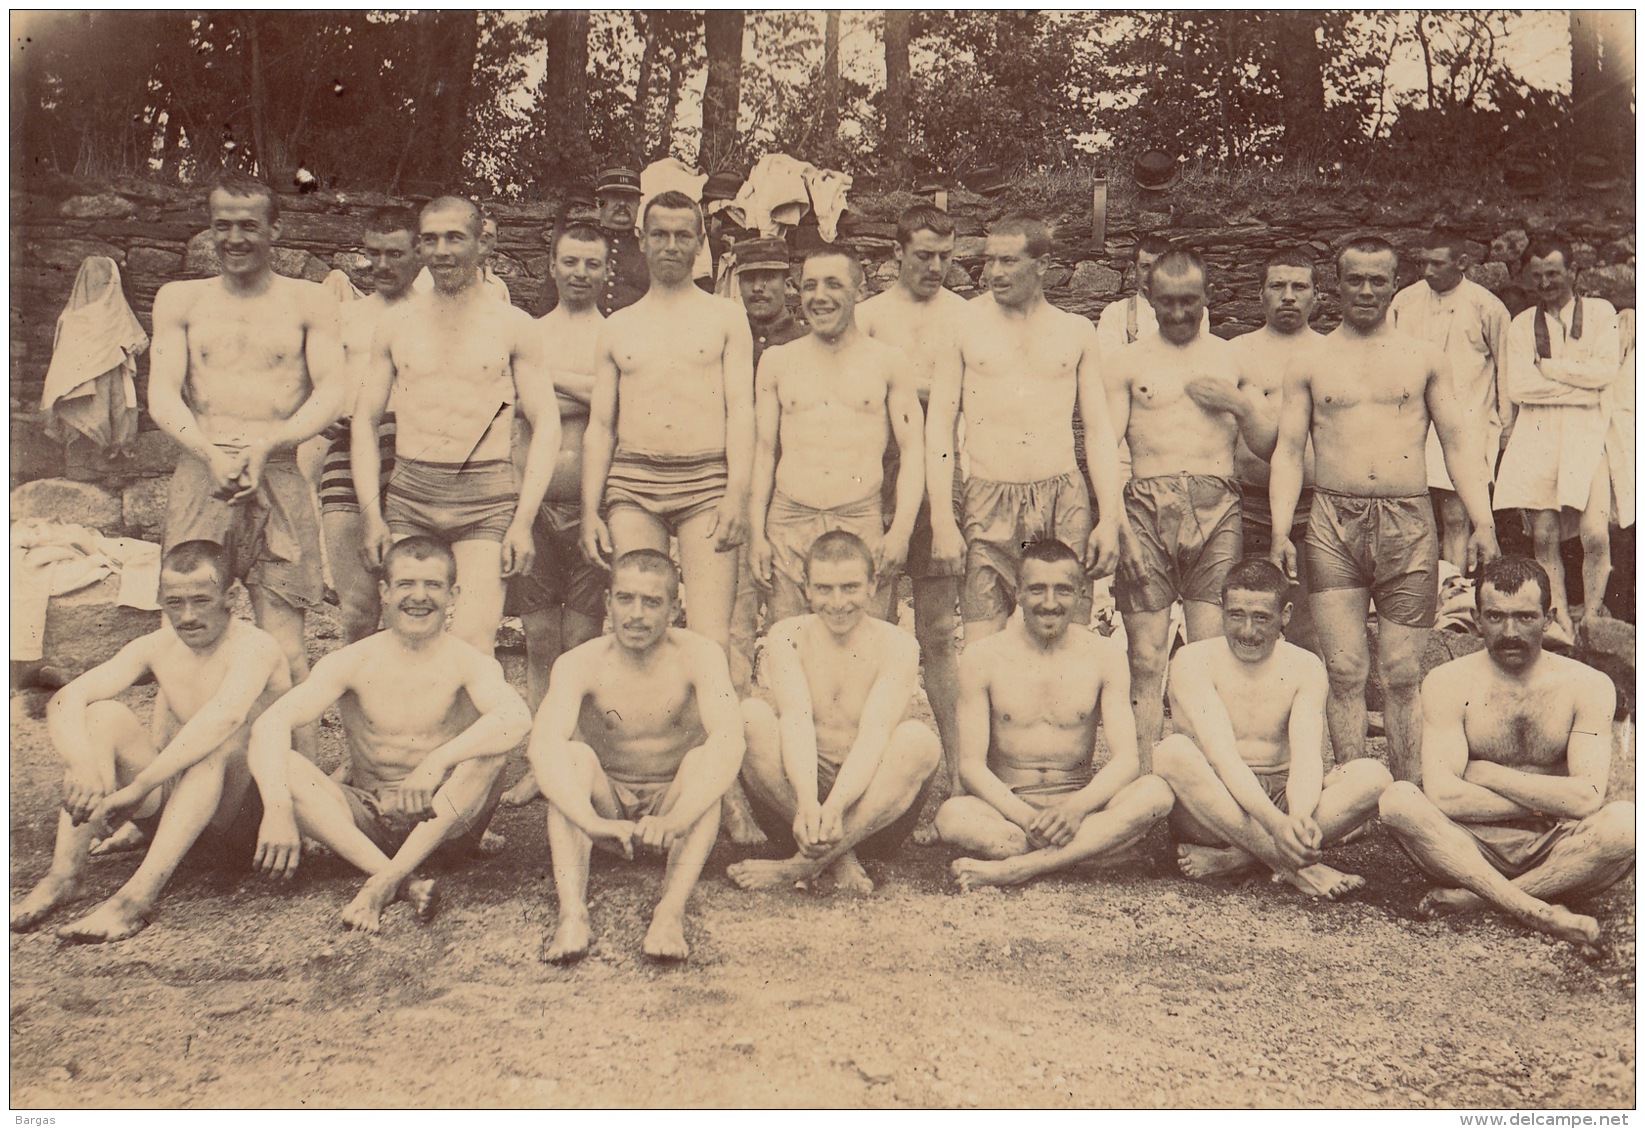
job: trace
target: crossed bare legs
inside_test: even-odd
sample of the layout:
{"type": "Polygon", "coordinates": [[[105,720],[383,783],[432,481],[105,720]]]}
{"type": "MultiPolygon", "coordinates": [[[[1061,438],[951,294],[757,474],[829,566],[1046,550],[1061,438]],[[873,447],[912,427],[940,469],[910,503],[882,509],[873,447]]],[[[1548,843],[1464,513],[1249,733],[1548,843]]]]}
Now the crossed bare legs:
{"type": "Polygon", "coordinates": [[[435,879],[413,879],[413,872],[442,845],[487,822],[496,805],[504,756],[483,757],[459,763],[432,797],[433,816],[416,824],[391,859],[357,824],[343,789],[311,762],[293,751],[287,761],[294,815],[299,829],[369,876],[353,900],[340,913],[345,927],[377,933],[383,911],[403,895],[419,920],[430,920],[438,907],[435,879]]]}
{"type": "MultiPolygon", "coordinates": [[[[610,836],[595,839],[580,828],[551,801],[548,806],[547,827],[559,912],[557,927],[541,952],[541,960],[558,963],[573,961],[587,954],[592,937],[587,893],[592,848],[595,844],[631,859],[639,827],[627,817],[593,749],[583,742],[570,742],[570,754],[557,760],[552,770],[575,781],[578,795],[586,795],[596,817],[609,827],[610,836]]],[[[701,745],[685,755],[653,818],[665,824],[672,833],[661,893],[642,944],[642,953],[657,960],[684,961],[690,954],[684,931],[684,918],[689,898],[719,832],[721,806],[716,797],[692,795],[692,789],[723,775],[712,766],[712,758],[725,754],[701,745]],[[704,813],[687,826],[673,827],[669,817],[684,802],[688,808],[706,804],[704,813]]]]}
{"type": "MultiPolygon", "coordinates": [[[[1365,878],[1319,863],[1296,869],[1286,862],[1270,833],[1236,801],[1198,747],[1186,736],[1178,733],[1161,742],[1155,751],[1156,771],[1169,783],[1179,802],[1173,820],[1179,870],[1190,879],[1200,880],[1242,873],[1266,865],[1276,877],[1308,895],[1335,900],[1365,886],[1365,878]]],[[[1315,817],[1325,846],[1335,845],[1376,815],[1378,799],[1391,782],[1391,775],[1379,762],[1361,758],[1339,766],[1326,775],[1315,817]]]]}
{"type": "MultiPolygon", "coordinates": [[[[726,874],[743,889],[770,889],[808,883],[829,870],[837,890],[864,895],[872,893],[873,885],[856,854],[854,848],[907,813],[939,766],[943,752],[936,734],[918,722],[905,720],[894,730],[864,793],[844,814],[842,837],[826,852],[814,858],[799,852],[789,859],[750,859],[731,865],[726,874]]],[[[742,772],[743,783],[760,802],[792,821],[798,809],[797,795],[783,768],[779,721],[766,703],[752,699],[743,703],[747,749],[742,772]]]]}
{"type": "MultiPolygon", "coordinates": [[[[252,781],[245,764],[245,730],[179,776],[169,797],[163,801],[157,788],[130,814],[142,819],[160,811],[162,816],[146,854],[134,874],[115,894],[84,917],[60,928],[57,935],[64,940],[83,943],[117,942],[144,930],[158,898],[185,855],[208,825],[226,831],[237,816],[252,781]]],[[[53,860],[49,871],[10,914],[10,928],[17,932],[31,930],[60,905],[75,898],[94,838],[105,831],[89,820],[76,826],[67,812],[60,811],[53,860]]],[[[84,755],[123,786],[158,754],[151,735],[127,707],[117,702],[98,702],[87,708],[88,730],[95,745],[84,755]]]]}
{"type": "Polygon", "coordinates": [[[1633,868],[1635,809],[1631,802],[1615,801],[1579,822],[1572,834],[1557,843],[1541,865],[1511,880],[1490,864],[1467,831],[1449,819],[1415,786],[1402,783],[1389,788],[1381,800],[1381,818],[1426,872],[1454,885],[1433,889],[1419,902],[1418,913],[1425,915],[1497,907],[1529,927],[1581,946],[1595,944],[1602,930],[1592,916],[1578,914],[1546,899],[1588,896],[1603,891],[1628,874],[1633,868]]]}
{"type": "Polygon", "coordinates": [[[962,890],[969,891],[980,886],[1014,885],[1084,862],[1101,863],[1119,860],[1146,835],[1150,827],[1172,809],[1171,791],[1158,776],[1145,775],[1124,786],[1102,809],[1086,816],[1070,841],[1062,847],[1033,849],[1024,831],[983,800],[968,795],[950,799],[937,812],[936,825],[942,840],[980,857],[959,857],[950,864],[951,875],[962,890]]]}

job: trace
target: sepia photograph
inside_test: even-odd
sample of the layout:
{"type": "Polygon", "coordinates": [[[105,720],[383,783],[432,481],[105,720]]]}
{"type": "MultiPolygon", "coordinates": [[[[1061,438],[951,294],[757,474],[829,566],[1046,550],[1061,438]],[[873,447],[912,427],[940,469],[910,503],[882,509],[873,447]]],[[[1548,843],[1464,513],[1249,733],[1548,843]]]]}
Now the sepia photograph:
{"type": "Polygon", "coordinates": [[[1636,13],[1632,10],[189,10],[10,11],[9,1101],[21,1126],[94,1110],[975,1109],[1410,1111],[1511,1124],[1625,1125],[1636,1096],[1636,13]]]}

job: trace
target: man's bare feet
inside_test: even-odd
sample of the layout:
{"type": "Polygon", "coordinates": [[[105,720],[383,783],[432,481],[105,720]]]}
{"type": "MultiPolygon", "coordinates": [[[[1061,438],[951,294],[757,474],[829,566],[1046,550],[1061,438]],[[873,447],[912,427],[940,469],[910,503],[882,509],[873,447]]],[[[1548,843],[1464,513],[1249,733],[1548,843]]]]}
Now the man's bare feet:
{"type": "Polygon", "coordinates": [[[1333,901],[1365,886],[1366,882],[1362,876],[1342,872],[1323,864],[1315,864],[1300,869],[1293,874],[1276,874],[1275,879],[1287,882],[1303,893],[1333,901]]]}
{"type": "Polygon", "coordinates": [[[734,783],[722,800],[722,831],[735,844],[745,846],[759,845],[768,842],[768,838],[755,820],[748,800],[740,783],[734,783]]]}
{"type": "Polygon", "coordinates": [[[685,939],[683,917],[677,913],[658,908],[642,943],[642,953],[656,960],[685,961],[689,954],[689,948],[685,939]]]}
{"type": "Polygon", "coordinates": [[[120,825],[113,834],[94,843],[88,852],[93,856],[102,856],[135,851],[141,849],[146,841],[146,836],[135,824],[128,821],[120,825]]]}
{"type": "Polygon", "coordinates": [[[438,887],[434,878],[412,879],[404,885],[404,896],[411,908],[414,916],[420,922],[427,922],[433,919],[438,910],[440,900],[438,887]]]}
{"type": "Polygon", "coordinates": [[[1433,889],[1426,893],[1418,903],[1416,912],[1420,917],[1429,918],[1450,914],[1485,909],[1488,904],[1474,892],[1460,888],[1441,888],[1433,889]]]}
{"type": "Polygon", "coordinates": [[[120,941],[136,935],[149,925],[147,913],[149,907],[136,905],[117,896],[108,900],[84,917],[59,929],[56,933],[61,940],[77,943],[104,943],[120,941]]]}
{"type": "Polygon", "coordinates": [[[912,836],[913,842],[920,846],[928,846],[940,842],[940,835],[933,821],[916,826],[912,836]]]}
{"type": "Polygon", "coordinates": [[[962,891],[967,892],[982,886],[1003,886],[1020,884],[1032,876],[1032,872],[1022,866],[1022,859],[1017,857],[998,860],[988,860],[962,857],[954,860],[950,865],[951,876],[962,891]]]}
{"type": "Polygon", "coordinates": [[[727,870],[728,877],[739,887],[745,889],[771,889],[808,881],[817,875],[816,865],[802,856],[790,859],[776,860],[752,859],[733,864],[727,870]]]}
{"type": "Polygon", "coordinates": [[[1247,852],[1235,847],[1212,847],[1194,844],[1184,843],[1177,845],[1176,852],[1179,869],[1188,879],[1201,880],[1234,874],[1252,867],[1256,862],[1247,852]]]}
{"type": "Polygon", "coordinates": [[[507,841],[504,835],[488,830],[483,833],[481,840],[474,849],[475,856],[487,858],[494,857],[502,853],[506,848],[507,841]]]}
{"type": "Polygon", "coordinates": [[[544,946],[540,955],[541,961],[553,963],[568,963],[582,958],[587,954],[591,939],[590,922],[586,915],[562,915],[553,935],[544,946]]]}
{"type": "Polygon", "coordinates": [[[355,897],[343,910],[341,916],[345,927],[372,933],[379,931],[382,911],[397,898],[400,883],[396,879],[375,875],[367,880],[355,897]]]}
{"type": "Polygon", "coordinates": [[[513,786],[506,791],[499,800],[502,805],[508,807],[519,807],[524,806],[539,798],[542,794],[533,772],[529,771],[513,786]]]}
{"type": "Polygon", "coordinates": [[[54,909],[75,897],[79,889],[78,879],[73,876],[61,876],[48,873],[23,899],[10,914],[10,929],[14,932],[26,932],[33,928],[54,909]]]}
{"type": "Polygon", "coordinates": [[[854,852],[848,851],[833,863],[829,869],[833,880],[836,891],[861,896],[871,895],[874,890],[874,884],[854,852]]]}

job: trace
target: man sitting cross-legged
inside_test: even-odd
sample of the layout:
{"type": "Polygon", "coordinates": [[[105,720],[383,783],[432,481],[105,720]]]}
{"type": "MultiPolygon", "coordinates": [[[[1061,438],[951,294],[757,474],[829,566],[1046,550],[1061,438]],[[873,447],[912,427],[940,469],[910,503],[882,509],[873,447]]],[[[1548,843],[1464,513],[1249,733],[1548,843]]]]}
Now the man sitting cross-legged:
{"type": "Polygon", "coordinates": [[[684,931],[684,910],[718,832],[722,798],[735,781],[745,751],[742,730],[725,650],[697,632],[671,627],[679,608],[679,577],[671,560],[658,550],[637,548],[616,558],[606,601],[614,633],[585,642],[556,661],[534,728],[528,756],[549,805],[547,826],[560,919],[541,956],[546,961],[568,961],[585,955],[592,937],[586,896],[592,844],[632,857],[636,846],[668,852],[663,889],[641,948],[647,956],[683,961],[689,953],[684,931]]]}
{"type": "Polygon", "coordinates": [[[386,552],[380,589],[384,630],[319,660],[308,679],[269,708],[254,726],[248,758],[265,810],[254,861],[271,877],[291,878],[299,867],[301,835],[313,838],[371,877],[341,915],[346,926],[375,932],[383,910],[405,891],[419,918],[430,917],[434,908],[433,879],[410,880],[414,870],[444,845],[456,852],[475,854],[502,792],[503,755],[527,737],[531,715],[494,660],[446,630],[447,615],[456,597],[457,563],[449,545],[416,534],[397,542],[386,552]],[[339,707],[349,755],[349,784],[338,783],[289,747],[292,728],[315,722],[335,702],[339,707]]]}
{"type": "Polygon", "coordinates": [[[1087,584],[1078,554],[1060,541],[1044,540],[1025,546],[1016,581],[1021,610],[1000,633],[969,645],[961,656],[958,713],[960,776],[969,795],[948,799],[936,814],[939,837],[983,857],[956,858],[950,869],[961,887],[1016,884],[1083,861],[1110,861],[1136,844],[1172,807],[1171,790],[1155,775],[1140,775],[1126,654],[1118,644],[1090,631],[1068,629],[1087,584]],[[1112,755],[1098,771],[1093,759],[1099,722],[1112,755]]]}
{"type": "Polygon", "coordinates": [[[1597,920],[1548,901],[1593,896],[1625,877],[1634,868],[1635,804],[1605,799],[1611,760],[1615,689],[1607,675],[1566,657],[1544,652],[1542,639],[1554,620],[1549,579],[1539,564],[1525,557],[1502,557],[1484,567],[1475,591],[1477,624],[1486,648],[1435,668],[1424,681],[1421,694],[1423,710],[1422,786],[1397,783],[1381,799],[1381,819],[1422,870],[1442,885],[1422,898],[1420,913],[1497,907],[1530,927],[1577,944],[1593,944],[1601,934],[1597,920]]]}
{"type": "Polygon", "coordinates": [[[53,698],[47,714],[51,742],[67,764],[54,856],[49,872],[11,913],[11,929],[25,931],[77,894],[92,839],[132,818],[151,842],[142,864],[118,892],[87,916],[58,930],[63,939],[87,942],[119,941],[142,931],[166,882],[196,842],[213,855],[249,862],[257,813],[245,762],[248,722],[290,687],[289,667],[275,637],[232,617],[232,577],[227,551],[211,541],[180,542],[164,555],[158,598],[170,624],[129,644],[111,659],[74,680],[53,698]],[[128,707],[113,699],[151,672],[159,685],[151,737],[128,707]]]}
{"type": "Polygon", "coordinates": [[[795,856],[783,860],[755,859],[733,864],[727,875],[742,888],[767,888],[809,881],[831,868],[837,888],[867,894],[873,887],[858,858],[888,858],[912,832],[942,755],[935,732],[907,715],[917,689],[919,650],[915,638],[867,612],[874,592],[874,560],[862,539],[839,529],[818,537],[805,556],[805,591],[812,613],[780,621],[767,635],[761,668],[776,709],[755,698],[742,704],[749,753],[742,777],[757,821],[774,842],[796,844],[795,856]]]}
{"type": "Polygon", "coordinates": [[[1240,872],[1261,864],[1304,893],[1335,899],[1363,886],[1364,879],[1322,864],[1321,851],[1376,815],[1378,798],[1391,782],[1390,772],[1377,761],[1356,758],[1323,775],[1322,744],[1328,676],[1317,656],[1280,638],[1292,612],[1287,577],[1267,559],[1248,558],[1231,569],[1222,590],[1222,636],[1185,645],[1174,659],[1170,679],[1171,715],[1186,732],[1167,737],[1155,749],[1155,769],[1177,795],[1172,821],[1179,865],[1186,877],[1199,879],[1240,872]]]}

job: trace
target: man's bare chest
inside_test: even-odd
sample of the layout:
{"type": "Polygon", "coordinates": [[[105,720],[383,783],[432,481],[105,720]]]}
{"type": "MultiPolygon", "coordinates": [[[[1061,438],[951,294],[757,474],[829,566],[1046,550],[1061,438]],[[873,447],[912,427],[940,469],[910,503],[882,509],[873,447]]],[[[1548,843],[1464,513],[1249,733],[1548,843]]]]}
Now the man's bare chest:
{"type": "Polygon", "coordinates": [[[1562,703],[1548,701],[1544,695],[1514,695],[1497,692],[1484,694],[1478,700],[1470,700],[1464,710],[1464,726],[1471,759],[1487,760],[1502,765],[1536,771],[1562,768],[1566,763],[1568,746],[1575,711],[1562,703]]]}
{"type": "Polygon", "coordinates": [[[306,337],[305,326],[296,311],[281,303],[272,303],[260,309],[247,303],[211,303],[198,305],[191,313],[187,326],[191,360],[209,370],[233,367],[257,371],[277,370],[302,362],[306,337]]]}

